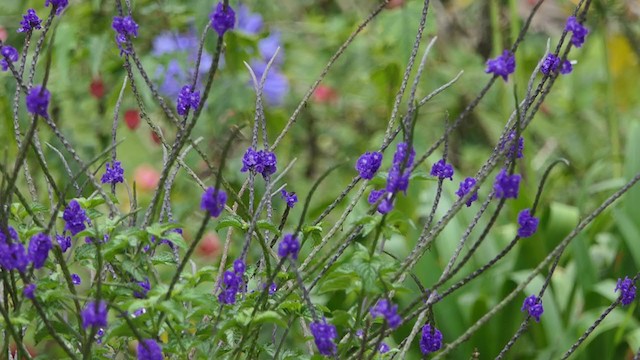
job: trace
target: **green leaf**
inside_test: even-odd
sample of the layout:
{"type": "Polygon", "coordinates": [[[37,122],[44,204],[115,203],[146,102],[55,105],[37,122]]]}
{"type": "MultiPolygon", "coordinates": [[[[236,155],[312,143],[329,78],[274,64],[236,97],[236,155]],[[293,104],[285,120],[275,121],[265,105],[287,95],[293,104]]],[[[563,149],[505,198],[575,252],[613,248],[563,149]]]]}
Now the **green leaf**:
{"type": "Polygon", "coordinates": [[[83,244],[76,248],[74,252],[74,259],[77,261],[85,260],[90,259],[95,259],[97,255],[96,254],[96,249],[94,245],[90,244],[83,244]]]}
{"type": "Polygon", "coordinates": [[[353,272],[346,273],[336,272],[332,272],[326,279],[322,281],[318,291],[320,294],[344,290],[347,291],[359,291],[362,284],[357,274],[353,272]]]}
{"type": "Polygon", "coordinates": [[[253,322],[258,324],[265,323],[270,323],[278,325],[284,328],[288,327],[287,323],[278,312],[274,311],[266,311],[258,313],[254,316],[253,322]]]}
{"type": "Polygon", "coordinates": [[[157,252],[151,259],[152,264],[155,265],[163,265],[176,264],[177,262],[175,261],[173,253],[165,252],[157,252]]]}
{"type": "Polygon", "coordinates": [[[276,226],[266,220],[259,220],[256,225],[258,229],[267,230],[276,234],[280,237],[280,232],[276,226]]]}
{"type": "Polygon", "coordinates": [[[220,219],[215,229],[218,230],[231,226],[237,229],[242,230],[244,229],[243,224],[243,223],[240,217],[236,216],[231,216],[220,219]]]}

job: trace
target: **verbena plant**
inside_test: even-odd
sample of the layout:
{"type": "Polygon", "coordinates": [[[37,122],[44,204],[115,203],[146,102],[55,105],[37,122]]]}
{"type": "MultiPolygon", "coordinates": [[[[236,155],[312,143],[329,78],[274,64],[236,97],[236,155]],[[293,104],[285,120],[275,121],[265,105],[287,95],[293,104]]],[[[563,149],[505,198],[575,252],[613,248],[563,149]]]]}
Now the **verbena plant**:
{"type": "MultiPolygon", "coordinates": [[[[114,2],[112,27],[126,75],[114,109],[110,144],[90,160],[64,134],[51,108],[48,86],[56,27],[72,9],[67,0],[45,0],[51,12],[42,18],[30,9],[18,28],[26,36],[21,51],[0,43],[0,66],[14,78],[13,121],[18,156],[2,164],[0,235],[2,354],[10,358],[33,358],[26,346],[28,336],[37,343],[49,338],[54,344],[43,357],[96,358],[126,358],[135,352],[138,359],[188,358],[275,359],[332,357],[342,359],[406,358],[418,353],[435,358],[445,358],[516,298],[523,299],[521,324],[495,358],[503,358],[529,327],[545,321],[544,296],[564,251],[586,227],[640,180],[637,174],[594,209],[499,301],[457,338],[443,331],[437,320],[438,307],[508,256],[523,240],[536,234],[546,181],[551,173],[569,164],[563,159],[552,161],[541,175],[533,203],[512,220],[518,227],[511,240],[486,263],[476,266],[469,262],[485,240],[496,232],[495,226],[512,200],[519,197],[525,133],[558,79],[575,71],[568,56],[589,38],[585,23],[592,1],[582,0],[575,8],[555,46],[546,50],[525,86],[513,87],[513,113],[505,120],[500,139],[477,172],[463,176],[452,204],[441,202],[455,173],[449,158],[449,139],[494,86],[502,86],[516,69],[515,56],[542,1],[536,3],[511,47],[486,63],[487,82],[456,118],[442,113],[442,135],[427,150],[414,147],[415,136],[434,127],[421,125],[421,112],[433,98],[453,85],[463,72],[424,97],[417,93],[435,37],[421,51],[431,1],[424,1],[417,32],[381,143],[352,162],[338,162],[318,177],[308,194],[296,194],[281,184],[289,171],[297,171],[294,162],[285,166],[278,162],[278,148],[329,71],[358,35],[388,6],[389,1],[378,4],[336,51],[275,138],[268,131],[264,100],[268,78],[278,65],[278,49],[260,66],[246,64],[256,95],[254,118],[247,124],[234,124],[225,130],[227,141],[213,158],[192,133],[208,104],[225,49],[225,39],[236,25],[236,5],[225,1],[215,5],[200,38],[194,69],[173,99],[164,97],[141,61],[135,39],[144,29],[129,0],[114,2]],[[117,133],[124,96],[131,96],[165,153],[158,184],[149,202],[138,202],[136,186],[126,183],[117,133]],[[397,231],[399,200],[405,197],[409,186],[426,179],[432,206],[423,214],[420,232],[410,253],[401,259],[388,249],[388,241],[397,231]],[[180,168],[202,189],[199,210],[200,226],[187,230],[174,218],[171,197],[180,168]],[[228,231],[219,265],[198,267],[191,259],[208,228],[228,231]],[[453,244],[433,283],[423,283],[416,274],[416,266],[439,241],[453,244]],[[66,176],[56,178],[46,160],[38,131],[51,131],[64,148],[54,150],[62,159],[66,176]],[[340,166],[354,167],[353,177],[335,199],[326,199],[317,189],[340,166]],[[246,180],[239,188],[225,178],[232,149],[244,137],[250,139],[241,161],[246,180]],[[444,236],[450,222],[467,206],[475,213],[459,239],[444,236]],[[146,110],[149,96],[175,129],[176,137],[171,141],[146,110]],[[184,160],[193,151],[202,159],[210,175],[202,179],[184,160]],[[208,70],[200,72],[206,40],[216,40],[208,70]],[[38,163],[37,176],[44,176],[47,194],[39,193],[27,157],[38,163]],[[328,204],[317,216],[310,216],[310,206],[317,197],[328,204]],[[401,325],[409,330],[397,344],[387,341],[401,325]],[[130,204],[120,204],[116,195],[116,187],[126,187],[130,204]],[[538,275],[544,279],[535,293],[523,292],[538,275]],[[71,270],[81,268],[91,275],[83,280],[71,270]],[[332,293],[349,301],[326,303],[332,293]],[[195,234],[190,244],[182,237],[183,230],[195,234]],[[44,69],[43,79],[36,81],[36,68],[44,69]],[[432,163],[429,173],[421,170],[427,160],[432,163]],[[38,203],[47,195],[50,208],[38,203]],[[291,214],[294,207],[302,208],[298,217],[291,214]],[[230,260],[232,250],[240,255],[230,260]]],[[[637,274],[617,280],[617,297],[561,357],[568,358],[616,306],[627,306],[635,300],[637,274]]]]}

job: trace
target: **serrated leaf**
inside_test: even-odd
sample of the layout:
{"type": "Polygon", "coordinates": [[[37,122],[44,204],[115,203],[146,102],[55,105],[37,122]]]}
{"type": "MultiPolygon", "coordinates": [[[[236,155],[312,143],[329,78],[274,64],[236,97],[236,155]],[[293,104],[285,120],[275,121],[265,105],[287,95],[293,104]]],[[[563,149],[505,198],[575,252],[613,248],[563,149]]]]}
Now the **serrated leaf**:
{"type": "Polygon", "coordinates": [[[74,259],[77,261],[91,259],[95,259],[96,257],[96,250],[94,245],[90,244],[83,244],[76,248],[74,252],[74,259]]]}

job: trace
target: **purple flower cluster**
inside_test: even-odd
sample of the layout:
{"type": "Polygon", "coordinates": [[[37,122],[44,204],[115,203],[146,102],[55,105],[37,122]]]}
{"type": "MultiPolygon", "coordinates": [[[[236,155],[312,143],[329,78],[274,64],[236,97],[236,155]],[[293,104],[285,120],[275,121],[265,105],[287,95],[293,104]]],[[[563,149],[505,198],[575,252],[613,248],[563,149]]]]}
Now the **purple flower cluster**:
{"type": "Polygon", "coordinates": [[[63,213],[63,218],[66,222],[65,227],[65,231],[70,231],[71,235],[75,235],[80,232],[86,229],[85,223],[91,223],[85,211],[75,199],[70,201],[68,205],[65,209],[63,213]]]}
{"type": "Polygon", "coordinates": [[[357,161],[355,168],[359,173],[360,177],[364,179],[371,180],[375,175],[381,165],[383,157],[382,153],[378,152],[367,152],[360,156],[360,157],[357,161]]]}
{"type": "Polygon", "coordinates": [[[33,264],[34,269],[39,269],[43,267],[45,263],[49,253],[52,247],[52,243],[50,237],[44,233],[40,233],[35,235],[31,238],[29,243],[28,250],[29,259],[33,264]]]}
{"type": "Polygon", "coordinates": [[[106,170],[101,179],[102,184],[111,183],[109,184],[123,183],[124,181],[123,174],[124,176],[124,171],[122,167],[120,161],[113,161],[112,164],[108,162],[106,164],[106,170]]]}
{"type": "Polygon", "coordinates": [[[511,147],[508,149],[507,156],[511,160],[514,156],[518,159],[523,158],[524,143],[524,139],[522,136],[518,139],[517,143],[515,142],[516,132],[512,130],[508,136],[500,145],[500,150],[503,150],[508,142],[511,142],[511,147]],[[516,150],[517,148],[517,153],[513,154],[516,150]]]}
{"type": "Polygon", "coordinates": [[[534,295],[532,295],[524,299],[523,305],[521,309],[522,312],[527,311],[531,317],[535,318],[536,322],[540,322],[540,317],[544,311],[541,299],[534,295]]]}
{"type": "Polygon", "coordinates": [[[225,32],[233,28],[235,24],[235,13],[229,4],[225,7],[223,3],[219,1],[214,11],[210,15],[211,24],[213,28],[218,34],[221,38],[225,32]]]}
{"type": "Polygon", "coordinates": [[[540,70],[543,74],[548,75],[559,70],[561,74],[568,74],[573,70],[572,65],[570,61],[566,59],[561,65],[561,60],[555,54],[550,53],[546,55],[540,68],[540,70]]]}
{"type": "Polygon", "coordinates": [[[228,270],[224,272],[222,280],[224,288],[218,296],[218,299],[221,304],[235,304],[237,294],[241,289],[244,283],[243,276],[246,269],[246,264],[240,259],[235,260],[233,265],[234,271],[228,270]]]}
{"type": "Polygon", "coordinates": [[[486,67],[485,72],[500,76],[506,81],[508,80],[508,76],[514,72],[516,65],[515,61],[515,57],[509,50],[504,50],[501,55],[493,59],[489,59],[486,63],[486,67]]]}
{"type": "Polygon", "coordinates": [[[402,318],[397,313],[398,305],[395,305],[386,299],[382,299],[377,302],[375,306],[370,309],[371,316],[374,318],[379,317],[384,317],[388,325],[391,329],[395,329],[402,323],[402,318]]]}
{"type": "Polygon", "coordinates": [[[296,260],[298,258],[298,254],[300,249],[300,244],[297,238],[292,234],[286,234],[283,238],[278,247],[278,254],[282,259],[290,255],[292,259],[296,260]]]}
{"type": "Polygon", "coordinates": [[[36,285],[32,283],[27,285],[26,285],[23,290],[23,294],[26,298],[34,300],[35,296],[36,285]]]}
{"type": "Polygon", "coordinates": [[[66,252],[67,249],[71,247],[71,237],[58,234],[56,236],[56,240],[58,243],[63,253],[66,252]]]}
{"type": "Polygon", "coordinates": [[[7,71],[9,68],[9,64],[18,61],[19,57],[19,52],[15,48],[11,46],[6,45],[1,48],[0,53],[3,56],[0,60],[0,67],[3,71],[7,71]]]}
{"type": "Polygon", "coordinates": [[[442,347],[442,343],[443,337],[441,332],[437,328],[433,327],[429,324],[426,324],[422,329],[422,335],[420,341],[420,346],[421,352],[425,355],[438,351],[442,347]]]}
{"type": "Polygon", "coordinates": [[[634,301],[636,294],[636,287],[633,280],[625,276],[624,280],[618,279],[616,287],[614,291],[620,290],[620,299],[622,304],[626,306],[630,304],[634,301]]]}
{"type": "Polygon", "coordinates": [[[73,284],[76,285],[80,285],[82,280],[78,274],[71,274],[71,279],[73,284]]]}
{"type": "Polygon", "coordinates": [[[454,180],[452,179],[454,172],[453,165],[446,163],[445,159],[442,159],[433,164],[430,174],[432,176],[437,177],[442,180],[449,178],[450,180],[454,180]]]}
{"type": "Polygon", "coordinates": [[[335,326],[323,320],[322,322],[318,321],[315,321],[310,324],[310,329],[312,334],[314,338],[315,343],[318,349],[321,354],[329,356],[335,354],[337,349],[334,340],[337,336],[337,332],[335,326]]]}
{"type": "Polygon", "coordinates": [[[29,91],[26,97],[26,107],[28,112],[35,115],[39,115],[46,118],[48,115],[48,108],[51,94],[47,89],[40,86],[33,86],[29,91]]]}
{"type": "Polygon", "coordinates": [[[68,4],[68,0],[46,0],[45,3],[45,7],[47,7],[51,4],[54,9],[56,9],[56,15],[60,15],[61,13],[68,4]]]}
{"type": "MultiPolygon", "coordinates": [[[[472,188],[476,185],[476,179],[472,177],[469,177],[464,180],[460,182],[460,188],[456,191],[456,195],[461,198],[468,194],[472,188]]],[[[466,207],[470,207],[472,203],[478,199],[478,193],[476,190],[472,195],[466,202],[466,207]]]]}
{"type": "Polygon", "coordinates": [[[180,116],[185,116],[191,108],[197,109],[200,103],[200,91],[195,91],[190,85],[186,85],[182,87],[182,88],[178,96],[177,103],[177,111],[180,116]]]}
{"type": "Polygon", "coordinates": [[[494,189],[497,198],[503,198],[505,199],[512,198],[516,199],[518,196],[519,188],[521,177],[519,174],[508,175],[506,169],[503,168],[498,174],[495,181],[494,185],[494,189]]]}
{"type": "Polygon", "coordinates": [[[114,16],[112,23],[112,27],[116,32],[116,42],[120,51],[120,56],[124,53],[129,54],[130,52],[129,46],[127,43],[128,39],[126,38],[131,36],[136,37],[138,36],[138,25],[131,16],[122,17],[114,16]]]}
{"type": "Polygon", "coordinates": [[[227,197],[226,193],[222,190],[214,189],[213,187],[209,187],[202,196],[201,201],[201,209],[208,211],[213,218],[218,217],[222,212],[226,203],[227,197]]]}
{"type": "Polygon", "coordinates": [[[94,327],[107,327],[107,306],[106,302],[102,301],[98,303],[92,301],[87,304],[82,312],[82,322],[83,328],[94,327]]]}
{"type": "Polygon", "coordinates": [[[7,241],[6,235],[0,231],[0,268],[10,271],[15,269],[24,272],[28,264],[29,260],[24,247],[19,241],[17,232],[10,225],[7,230],[12,241],[7,241]]]}
{"type": "Polygon", "coordinates": [[[530,209],[523,209],[518,215],[518,221],[519,227],[517,232],[518,236],[522,238],[526,238],[531,236],[536,233],[539,222],[539,219],[531,215],[530,209]]]}
{"type": "Polygon", "coordinates": [[[138,344],[137,349],[137,360],[162,360],[164,359],[161,348],[155,340],[151,339],[146,339],[138,344]]]}
{"type": "Polygon", "coordinates": [[[387,181],[385,189],[376,190],[372,191],[368,199],[369,204],[373,204],[383,197],[383,200],[379,203],[377,211],[384,215],[393,209],[393,203],[392,199],[394,194],[401,191],[405,193],[408,187],[409,179],[415,157],[415,149],[409,148],[408,144],[404,142],[400,142],[397,146],[392,165],[387,176],[387,181]]]}
{"type": "Polygon", "coordinates": [[[567,19],[565,30],[572,33],[571,43],[578,48],[582,46],[585,40],[586,35],[589,33],[588,29],[579,22],[575,16],[572,16],[567,19]]]}
{"type": "Polygon", "coordinates": [[[133,295],[136,298],[142,299],[147,297],[147,293],[151,290],[151,285],[148,278],[144,278],[146,279],[143,281],[136,282],[136,283],[135,287],[139,290],[134,290],[133,295]]]}
{"type": "Polygon", "coordinates": [[[242,160],[243,166],[240,171],[243,172],[250,171],[254,173],[260,173],[265,178],[266,178],[276,172],[277,168],[277,158],[275,154],[267,150],[256,151],[251,147],[249,147],[243,156],[242,160]]]}
{"type": "Polygon", "coordinates": [[[38,17],[36,11],[33,9],[28,9],[26,14],[23,15],[23,19],[20,23],[20,27],[16,32],[29,32],[34,30],[38,30],[42,28],[41,25],[42,20],[38,17]]]}
{"type": "Polygon", "coordinates": [[[295,192],[290,192],[292,193],[287,192],[284,188],[281,191],[281,196],[285,201],[287,205],[288,208],[293,208],[298,201],[298,198],[295,192]]]}

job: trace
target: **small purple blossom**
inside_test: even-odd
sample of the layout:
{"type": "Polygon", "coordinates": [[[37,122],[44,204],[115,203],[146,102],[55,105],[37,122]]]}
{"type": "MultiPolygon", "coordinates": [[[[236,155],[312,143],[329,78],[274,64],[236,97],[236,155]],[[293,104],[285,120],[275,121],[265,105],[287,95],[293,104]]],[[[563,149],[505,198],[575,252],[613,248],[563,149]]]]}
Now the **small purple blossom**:
{"type": "Polygon", "coordinates": [[[384,189],[380,189],[378,190],[372,190],[368,198],[368,203],[370,204],[374,204],[385,194],[386,190],[384,189]]]}
{"type": "Polygon", "coordinates": [[[540,70],[543,74],[548,75],[551,73],[556,71],[560,65],[560,59],[554,54],[550,53],[548,54],[547,54],[540,68],[540,70]]]}
{"type": "Polygon", "coordinates": [[[236,259],[233,263],[233,267],[236,274],[244,274],[244,273],[246,270],[246,266],[245,262],[241,259],[236,259]]]}
{"type": "MultiPolygon", "coordinates": [[[[282,105],[289,90],[289,83],[287,78],[276,66],[272,66],[267,73],[263,89],[263,94],[268,104],[272,106],[278,106],[282,105]]],[[[251,62],[251,67],[257,79],[260,80],[267,68],[267,62],[263,60],[255,60],[251,62]]]]}
{"type": "Polygon", "coordinates": [[[334,340],[337,336],[337,332],[335,326],[323,320],[322,322],[318,321],[315,321],[310,324],[310,329],[312,334],[314,338],[315,343],[320,353],[327,356],[335,354],[337,349],[334,340]]]}
{"type": "Polygon", "coordinates": [[[209,187],[202,196],[201,203],[201,208],[209,212],[212,217],[218,217],[222,212],[226,203],[227,197],[226,193],[222,190],[214,189],[213,187],[209,187]]]}
{"type": "Polygon", "coordinates": [[[237,29],[242,32],[252,35],[256,35],[261,31],[263,24],[263,19],[261,15],[256,13],[252,13],[246,5],[241,4],[238,6],[237,17],[237,29]]]}
{"type": "Polygon", "coordinates": [[[28,247],[28,251],[29,259],[33,262],[33,266],[35,269],[39,269],[43,267],[45,263],[49,253],[52,247],[52,243],[50,237],[42,232],[31,237],[30,242],[28,247]]]}
{"type": "Polygon", "coordinates": [[[249,147],[243,156],[242,163],[243,161],[243,167],[241,168],[241,172],[250,171],[254,173],[260,173],[265,178],[266,178],[276,172],[277,168],[277,159],[274,153],[267,150],[256,151],[251,147],[249,147]]]}
{"type": "Polygon", "coordinates": [[[423,355],[426,355],[438,351],[442,347],[442,343],[443,337],[441,332],[437,328],[433,327],[429,324],[426,324],[422,330],[422,335],[420,341],[420,348],[423,355]]]}
{"type": "Polygon", "coordinates": [[[83,328],[87,328],[91,326],[96,327],[107,327],[107,306],[106,302],[102,301],[98,303],[92,301],[87,304],[82,312],[83,328]]]}
{"type": "MultiPolygon", "coordinates": [[[[456,195],[461,198],[468,194],[472,188],[476,185],[476,179],[472,177],[467,177],[466,179],[460,182],[460,188],[456,191],[456,195]]],[[[466,201],[466,207],[470,207],[472,203],[478,199],[478,193],[476,190],[471,197],[466,201]]]]}
{"type": "Polygon", "coordinates": [[[390,347],[384,342],[382,342],[379,347],[378,350],[378,351],[380,354],[384,354],[388,352],[390,349],[390,347]]]}
{"type": "Polygon", "coordinates": [[[300,249],[300,244],[296,237],[292,234],[286,234],[283,238],[278,247],[278,254],[282,259],[290,255],[292,259],[296,260],[298,258],[298,254],[300,249]]]}
{"type": "Polygon", "coordinates": [[[281,191],[281,196],[285,201],[287,205],[288,208],[293,208],[298,201],[298,198],[295,192],[290,192],[292,193],[287,192],[284,188],[281,191]]]}
{"type": "Polygon", "coordinates": [[[282,66],[284,59],[284,54],[281,47],[280,32],[273,32],[268,36],[258,41],[258,50],[262,59],[266,61],[270,61],[276,53],[276,50],[279,50],[274,60],[273,65],[278,66],[282,66]]]}
{"type": "Polygon", "coordinates": [[[515,57],[509,50],[504,50],[501,55],[493,59],[489,59],[486,63],[486,67],[485,72],[500,76],[506,81],[508,80],[508,76],[514,72],[516,65],[515,61],[515,57]]]}
{"type": "Polygon", "coordinates": [[[68,205],[65,209],[63,213],[63,218],[66,222],[65,227],[65,231],[67,230],[71,232],[71,235],[75,235],[80,232],[86,229],[85,222],[89,223],[89,219],[86,215],[86,212],[82,208],[78,202],[75,199],[70,201],[68,205]]]}
{"type": "Polygon", "coordinates": [[[56,240],[58,243],[63,253],[67,251],[71,246],[71,237],[58,234],[56,236],[56,240]]]}
{"type": "Polygon", "coordinates": [[[523,305],[521,309],[522,312],[527,311],[531,317],[535,318],[536,322],[540,322],[540,317],[544,311],[541,299],[534,295],[532,295],[524,299],[523,305]]]}
{"type": "Polygon", "coordinates": [[[146,279],[144,281],[136,282],[136,285],[133,286],[139,290],[134,290],[133,295],[136,298],[142,299],[146,297],[151,288],[151,285],[148,278],[144,278],[146,279]]]}
{"type": "Polygon", "coordinates": [[[364,179],[371,180],[375,175],[381,165],[383,156],[381,152],[367,152],[360,156],[360,157],[357,161],[355,168],[359,173],[360,177],[364,179]]]}
{"type": "Polygon", "coordinates": [[[1,267],[8,271],[13,270],[18,270],[21,272],[25,271],[29,262],[28,256],[22,243],[17,241],[10,244],[6,243],[0,242],[0,267],[1,267]]]}
{"type": "Polygon", "coordinates": [[[109,184],[123,183],[124,181],[123,174],[124,176],[124,170],[121,166],[121,161],[113,161],[113,163],[106,162],[106,170],[101,179],[102,184],[111,183],[109,184]]]}
{"type": "Polygon", "coordinates": [[[524,143],[524,139],[521,135],[516,143],[515,141],[516,132],[512,130],[508,136],[500,145],[500,150],[504,149],[507,142],[512,143],[507,153],[507,157],[511,160],[514,156],[519,159],[523,157],[524,143]],[[517,152],[515,155],[514,152],[517,146],[517,152]]]}
{"type": "Polygon", "coordinates": [[[375,306],[370,309],[371,316],[374,318],[379,317],[384,317],[388,325],[391,329],[395,329],[402,323],[402,318],[397,313],[398,306],[392,303],[386,299],[382,299],[377,302],[375,306]]]}
{"type": "Polygon", "coordinates": [[[15,48],[11,46],[6,45],[1,48],[0,53],[3,56],[0,60],[0,67],[3,71],[7,71],[9,68],[9,64],[18,61],[19,57],[19,52],[15,48]]]}
{"type": "Polygon", "coordinates": [[[531,215],[530,209],[523,209],[518,215],[518,221],[519,227],[517,232],[518,236],[522,238],[526,238],[531,236],[536,233],[539,222],[539,219],[531,215]]]}
{"type": "Polygon", "coordinates": [[[200,91],[194,91],[192,87],[188,85],[182,86],[182,88],[178,96],[177,103],[177,111],[180,116],[185,116],[191,108],[197,109],[200,103],[200,91]]]}
{"type": "Polygon", "coordinates": [[[578,48],[582,46],[585,40],[586,35],[589,33],[589,30],[580,23],[575,16],[572,16],[567,19],[565,30],[572,33],[571,43],[578,48]]]}
{"type": "Polygon", "coordinates": [[[120,51],[120,55],[130,53],[129,45],[127,44],[128,40],[127,37],[138,37],[138,24],[129,16],[124,17],[114,16],[112,23],[112,27],[116,32],[116,42],[120,51]]]}
{"type": "Polygon", "coordinates": [[[432,176],[437,177],[442,180],[449,178],[451,181],[454,173],[453,165],[446,163],[445,159],[440,159],[439,161],[433,164],[430,174],[432,176]]]}
{"type": "Polygon", "coordinates": [[[151,339],[146,339],[138,344],[137,349],[137,360],[162,360],[164,359],[161,348],[155,340],[151,339]]]}
{"type": "Polygon", "coordinates": [[[63,10],[68,4],[68,0],[46,0],[45,3],[45,7],[47,7],[51,4],[54,9],[56,9],[56,15],[60,15],[63,10]]]}
{"type": "Polygon", "coordinates": [[[620,300],[622,304],[626,306],[630,304],[634,301],[636,294],[636,287],[633,280],[631,280],[626,275],[624,279],[618,279],[616,287],[614,291],[620,290],[620,300]]]}
{"type": "Polygon", "coordinates": [[[410,171],[406,170],[402,175],[398,166],[393,166],[389,171],[387,178],[386,191],[393,194],[394,193],[402,191],[406,194],[408,188],[409,182],[410,171]]]}
{"type": "Polygon", "coordinates": [[[409,169],[413,164],[416,153],[412,146],[409,151],[409,146],[406,142],[401,142],[397,144],[396,151],[393,158],[393,166],[399,168],[403,165],[405,169],[409,169]]]}
{"type": "Polygon", "coordinates": [[[77,274],[73,273],[75,274],[71,274],[71,279],[73,284],[76,285],[80,285],[82,280],[81,281],[81,277],[77,274]]]}
{"type": "Polygon", "coordinates": [[[16,32],[29,32],[34,30],[38,30],[42,28],[41,25],[42,20],[38,17],[34,9],[28,9],[26,14],[23,15],[23,19],[20,23],[20,27],[16,32]]]}
{"type": "Polygon", "coordinates": [[[23,290],[23,294],[26,298],[34,300],[35,296],[36,285],[32,283],[27,285],[26,285],[23,290]]]}
{"type": "Polygon", "coordinates": [[[569,60],[565,60],[562,64],[561,68],[560,69],[560,73],[564,75],[571,73],[573,69],[573,65],[572,64],[569,60]]]}
{"type": "Polygon", "coordinates": [[[134,312],[132,317],[138,317],[146,313],[146,309],[144,308],[140,308],[135,311],[134,312]]]}
{"type": "Polygon", "coordinates": [[[216,7],[214,11],[210,16],[211,24],[214,29],[218,34],[221,38],[225,32],[233,28],[235,24],[235,13],[231,6],[227,4],[226,9],[222,2],[219,2],[216,7]]]}
{"type": "Polygon", "coordinates": [[[26,106],[28,112],[35,115],[39,115],[43,117],[47,117],[48,113],[47,111],[50,100],[51,93],[46,89],[45,89],[40,86],[33,86],[26,97],[26,106]]]}
{"type": "Polygon", "coordinates": [[[519,188],[521,177],[519,174],[508,175],[506,169],[503,168],[496,177],[494,185],[494,189],[497,198],[503,198],[505,199],[512,198],[516,199],[518,196],[519,188]]]}
{"type": "Polygon", "coordinates": [[[277,284],[274,282],[273,281],[269,287],[269,291],[268,289],[269,295],[272,295],[276,293],[277,291],[277,284]]]}

